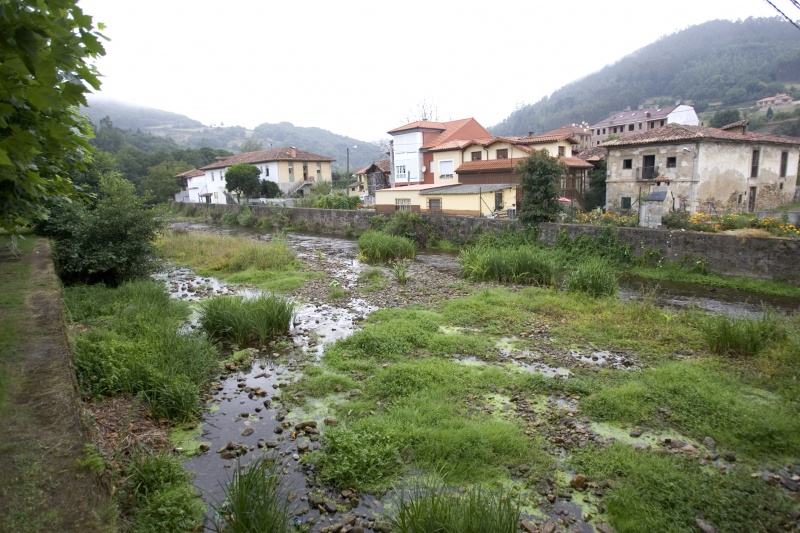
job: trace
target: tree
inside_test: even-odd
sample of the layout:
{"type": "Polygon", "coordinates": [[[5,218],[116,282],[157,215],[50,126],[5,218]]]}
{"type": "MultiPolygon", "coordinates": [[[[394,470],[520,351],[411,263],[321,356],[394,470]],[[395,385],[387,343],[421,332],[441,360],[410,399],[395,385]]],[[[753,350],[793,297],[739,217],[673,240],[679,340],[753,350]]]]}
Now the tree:
{"type": "Polygon", "coordinates": [[[190,169],[190,165],[181,161],[165,161],[147,169],[147,175],[142,181],[141,185],[142,193],[156,202],[162,203],[173,199],[174,195],[180,188],[176,180],[175,176],[180,173],[190,169]]]}
{"type": "Polygon", "coordinates": [[[741,115],[737,109],[729,109],[725,110],[721,110],[716,112],[709,121],[709,126],[711,127],[718,128],[741,120],[741,115]]]}
{"type": "Polygon", "coordinates": [[[68,202],[63,200],[52,211],[52,215],[45,228],[45,233],[52,237],[54,263],[63,283],[104,283],[115,286],[126,281],[147,277],[157,266],[157,256],[153,240],[163,224],[135,193],[135,187],[116,172],[110,172],[100,177],[98,199],[68,202]]]}
{"type": "Polygon", "coordinates": [[[774,116],[774,112],[772,108],[773,107],[769,107],[766,113],[766,117],[767,121],[771,120],[774,116]]]}
{"type": "Polygon", "coordinates": [[[85,158],[90,149],[88,141],[92,126],[78,113],[78,105],[86,105],[85,92],[101,87],[97,71],[90,61],[106,53],[100,41],[103,37],[94,27],[91,18],[83,13],[76,0],[0,0],[0,87],[0,227],[13,230],[17,226],[46,215],[45,205],[53,198],[75,196],[75,189],[67,176],[70,171],[84,166],[85,158]]]}
{"type": "Polygon", "coordinates": [[[244,153],[247,152],[254,152],[263,150],[263,144],[259,141],[255,139],[248,139],[242,143],[240,147],[240,152],[244,153]]]}
{"type": "Polygon", "coordinates": [[[236,194],[237,198],[237,203],[240,203],[241,196],[249,197],[253,196],[260,190],[261,186],[259,179],[261,170],[251,164],[241,163],[230,166],[225,173],[226,186],[226,190],[236,194]]]}
{"type": "Polygon", "coordinates": [[[260,191],[262,197],[267,198],[275,198],[281,196],[281,191],[277,183],[267,180],[261,181],[261,187],[260,191]]]}
{"type": "Polygon", "coordinates": [[[556,220],[560,208],[558,198],[560,194],[556,182],[567,171],[567,167],[556,159],[548,154],[546,150],[535,150],[526,158],[516,165],[515,171],[520,177],[520,183],[523,194],[520,207],[520,219],[524,225],[536,225],[542,222],[548,222],[556,220]]]}

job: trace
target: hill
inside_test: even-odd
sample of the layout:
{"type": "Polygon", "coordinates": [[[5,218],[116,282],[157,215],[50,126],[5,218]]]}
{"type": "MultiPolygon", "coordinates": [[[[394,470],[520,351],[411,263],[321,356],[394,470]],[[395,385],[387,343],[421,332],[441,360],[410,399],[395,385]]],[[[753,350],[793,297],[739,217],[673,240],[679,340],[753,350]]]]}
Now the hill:
{"type": "MultiPolygon", "coordinates": [[[[207,147],[238,152],[246,140],[257,140],[265,148],[284,146],[295,146],[307,151],[335,158],[334,167],[344,172],[347,165],[347,148],[350,147],[349,155],[351,172],[368,165],[373,161],[386,158],[387,147],[341,135],[317,127],[299,127],[287,122],[274,124],[264,123],[251,130],[238,126],[206,126],[200,122],[180,114],[113,101],[94,96],[89,98],[89,107],[82,110],[97,128],[107,116],[115,128],[126,131],[138,131],[148,135],[139,135],[128,142],[132,144],[147,142],[147,146],[136,146],[145,151],[186,147],[193,148],[207,147]]],[[[116,151],[103,146],[102,148],[111,152],[116,151]]]]}
{"type": "Polygon", "coordinates": [[[777,18],[753,18],[735,22],[719,20],[703,23],[661,38],[655,42],[592,74],[569,84],[534,104],[521,107],[500,123],[488,129],[495,135],[517,135],[532,131],[539,133],[571,123],[586,121],[592,124],[629,106],[635,108],[642,103],[667,104],[678,99],[692,103],[699,112],[718,106],[744,105],[764,97],[787,91],[787,83],[800,81],[800,42],[797,29],[784,20],[777,18]]]}

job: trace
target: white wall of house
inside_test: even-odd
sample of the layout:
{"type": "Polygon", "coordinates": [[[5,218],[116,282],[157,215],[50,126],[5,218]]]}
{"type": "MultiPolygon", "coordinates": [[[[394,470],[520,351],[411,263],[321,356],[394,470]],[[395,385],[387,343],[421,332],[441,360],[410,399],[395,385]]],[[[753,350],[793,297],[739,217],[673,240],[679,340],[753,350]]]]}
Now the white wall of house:
{"type": "Polygon", "coordinates": [[[423,135],[421,132],[413,132],[394,135],[394,162],[395,166],[393,173],[394,182],[398,184],[417,183],[421,183],[423,178],[421,168],[423,166],[422,155],[419,150],[422,145],[423,135]]]}
{"type": "Polygon", "coordinates": [[[700,124],[699,118],[692,106],[684,105],[679,105],[677,108],[667,115],[667,123],[679,124],[696,126],[700,124]]]}
{"type": "Polygon", "coordinates": [[[271,181],[277,183],[279,182],[278,165],[278,161],[273,161],[269,162],[265,162],[252,164],[257,167],[258,167],[261,172],[258,180],[265,181],[271,181]]]}
{"type": "Polygon", "coordinates": [[[207,193],[212,193],[211,199],[211,203],[219,204],[223,204],[227,203],[225,193],[225,186],[224,173],[225,169],[221,168],[210,170],[205,170],[205,184],[207,193]]]}

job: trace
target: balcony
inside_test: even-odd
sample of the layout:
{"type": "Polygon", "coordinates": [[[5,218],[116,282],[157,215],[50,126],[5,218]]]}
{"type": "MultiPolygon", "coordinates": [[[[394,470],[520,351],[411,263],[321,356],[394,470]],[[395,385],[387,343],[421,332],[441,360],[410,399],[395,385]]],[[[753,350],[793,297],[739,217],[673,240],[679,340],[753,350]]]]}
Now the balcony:
{"type": "Polygon", "coordinates": [[[659,176],[659,166],[644,166],[642,167],[636,167],[636,179],[649,180],[654,179],[659,176]]]}

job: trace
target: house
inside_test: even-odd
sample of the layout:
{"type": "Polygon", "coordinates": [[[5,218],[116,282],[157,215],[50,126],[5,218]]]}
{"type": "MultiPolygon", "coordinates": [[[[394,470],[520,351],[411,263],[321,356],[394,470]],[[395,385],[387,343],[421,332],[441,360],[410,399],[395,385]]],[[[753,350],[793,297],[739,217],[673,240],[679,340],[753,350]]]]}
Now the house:
{"type": "Polygon", "coordinates": [[[793,98],[787,94],[783,93],[779,93],[773,97],[769,97],[763,98],[757,101],[757,106],[760,108],[767,108],[773,106],[778,106],[791,104],[793,102],[793,98]]]}
{"type": "Polygon", "coordinates": [[[356,181],[348,185],[347,192],[348,196],[370,197],[374,197],[375,191],[389,187],[391,179],[391,161],[387,159],[373,162],[372,164],[359,170],[354,174],[356,181]]]}
{"type": "Polygon", "coordinates": [[[206,202],[209,196],[200,196],[207,192],[205,188],[205,173],[197,169],[193,169],[177,174],[175,177],[180,190],[174,194],[174,198],[175,202],[191,203],[206,202]]]}
{"type": "Polygon", "coordinates": [[[678,105],[648,108],[641,106],[636,110],[631,111],[629,107],[623,112],[615,114],[596,124],[591,126],[592,134],[591,142],[593,147],[599,145],[613,134],[619,138],[625,138],[663,127],[668,124],[700,125],[699,119],[693,107],[688,105],[678,105]]]}
{"type": "Polygon", "coordinates": [[[418,121],[387,131],[392,136],[391,149],[393,166],[392,179],[392,186],[400,186],[416,184],[433,184],[435,172],[440,175],[452,175],[455,166],[451,169],[446,165],[434,168],[432,149],[454,141],[467,141],[475,139],[489,139],[493,137],[473,117],[449,122],[418,121]]]}
{"type": "MultiPolygon", "coordinates": [[[[198,174],[186,179],[190,201],[205,201],[209,203],[233,203],[232,197],[225,189],[224,174],[230,166],[243,163],[254,165],[262,172],[258,178],[262,181],[268,180],[277,183],[283,194],[289,196],[311,188],[314,184],[323,181],[332,181],[331,164],[335,159],[290,147],[283,147],[274,149],[236,154],[228,157],[218,157],[216,161],[202,167],[194,172],[203,172],[202,177],[198,174]],[[199,200],[194,200],[189,187],[198,189],[199,200]]],[[[176,178],[181,179],[180,174],[176,178]]]]}
{"type": "MultiPolygon", "coordinates": [[[[556,129],[544,133],[543,136],[554,136],[567,135],[578,142],[573,147],[573,155],[577,155],[577,153],[593,146],[591,141],[593,131],[589,126],[587,122],[582,122],[584,123],[566,125],[556,129]]],[[[533,134],[529,132],[529,136],[533,136],[533,134]]]]}
{"type": "Polygon", "coordinates": [[[632,136],[607,142],[602,145],[607,151],[606,208],[616,210],[639,209],[637,199],[646,197],[658,187],[669,187],[673,201],[671,208],[695,212],[738,213],[775,208],[791,201],[794,195],[800,154],[800,139],[781,136],[745,132],[746,127],[741,126],[726,130],[707,127],[676,124],[668,125],[632,136]]]}
{"type": "Polygon", "coordinates": [[[376,213],[392,213],[398,211],[409,211],[421,213],[429,213],[478,216],[497,215],[508,216],[508,211],[516,208],[518,186],[509,183],[505,184],[492,184],[470,185],[460,184],[446,185],[423,184],[389,188],[376,191],[376,213]]]}

